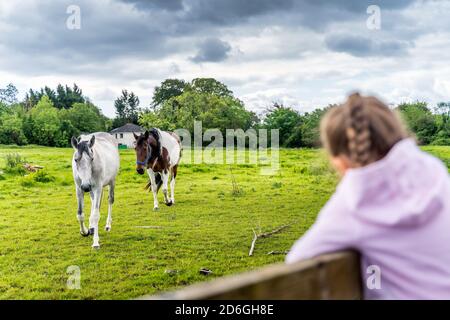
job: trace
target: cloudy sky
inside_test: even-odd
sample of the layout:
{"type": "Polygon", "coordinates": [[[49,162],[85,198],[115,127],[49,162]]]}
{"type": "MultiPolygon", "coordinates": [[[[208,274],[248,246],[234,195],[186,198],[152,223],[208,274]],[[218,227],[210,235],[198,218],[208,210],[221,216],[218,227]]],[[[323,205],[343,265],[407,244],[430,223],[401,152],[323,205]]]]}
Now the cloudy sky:
{"type": "Polygon", "coordinates": [[[367,1],[363,0],[247,0],[69,0],[13,0],[0,2],[0,88],[11,82],[17,86],[22,96],[28,88],[37,89],[44,85],[71,84],[76,82],[91,99],[109,116],[114,116],[113,102],[123,88],[134,91],[140,97],[142,107],[150,104],[153,88],[166,78],[179,78],[189,80],[198,77],[213,77],[225,83],[251,109],[259,112],[275,101],[289,105],[303,112],[343,100],[346,94],[355,89],[378,95],[390,104],[419,99],[432,103],[450,100],[450,64],[448,59],[450,50],[450,1],[390,0],[367,1]],[[80,7],[81,29],[69,29],[66,20],[73,21],[67,10],[72,4],[80,7]],[[368,28],[367,22],[376,18],[368,8],[372,3],[380,7],[380,29],[368,28]]]}

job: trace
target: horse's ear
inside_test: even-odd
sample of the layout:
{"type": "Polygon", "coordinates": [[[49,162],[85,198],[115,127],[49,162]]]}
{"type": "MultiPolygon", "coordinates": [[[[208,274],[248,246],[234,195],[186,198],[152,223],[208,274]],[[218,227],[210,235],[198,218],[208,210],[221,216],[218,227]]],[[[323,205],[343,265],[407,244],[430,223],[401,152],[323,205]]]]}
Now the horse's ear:
{"type": "Polygon", "coordinates": [[[71,144],[74,149],[77,149],[78,143],[77,138],[73,136],[72,136],[71,140],[71,144]]]}
{"type": "Polygon", "coordinates": [[[144,134],[145,139],[148,139],[149,135],[149,131],[147,129],[144,134]]]}
{"type": "Polygon", "coordinates": [[[95,136],[93,135],[90,140],[89,145],[90,148],[92,148],[95,142],[95,136]]]}
{"type": "Polygon", "coordinates": [[[139,136],[137,135],[133,132],[133,137],[134,135],[135,140],[138,140],[139,136]]]}

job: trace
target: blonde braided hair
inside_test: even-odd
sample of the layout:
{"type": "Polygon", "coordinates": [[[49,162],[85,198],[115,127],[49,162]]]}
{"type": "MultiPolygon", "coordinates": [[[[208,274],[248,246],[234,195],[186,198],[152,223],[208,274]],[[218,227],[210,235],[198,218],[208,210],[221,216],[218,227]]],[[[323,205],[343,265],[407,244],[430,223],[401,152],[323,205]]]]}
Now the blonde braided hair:
{"type": "Polygon", "coordinates": [[[363,105],[363,100],[359,94],[360,93],[353,93],[348,99],[348,123],[346,130],[346,135],[348,140],[348,144],[350,159],[356,166],[364,166],[369,162],[370,156],[371,139],[370,138],[369,122],[363,105]]]}
{"type": "Polygon", "coordinates": [[[394,144],[408,136],[407,132],[402,122],[396,113],[391,110],[383,103],[375,97],[363,97],[358,93],[354,93],[350,95],[345,103],[339,106],[333,107],[328,111],[322,120],[321,125],[321,136],[322,142],[332,156],[336,156],[345,155],[350,161],[353,167],[361,167],[378,160],[382,158],[387,154],[394,144]]]}

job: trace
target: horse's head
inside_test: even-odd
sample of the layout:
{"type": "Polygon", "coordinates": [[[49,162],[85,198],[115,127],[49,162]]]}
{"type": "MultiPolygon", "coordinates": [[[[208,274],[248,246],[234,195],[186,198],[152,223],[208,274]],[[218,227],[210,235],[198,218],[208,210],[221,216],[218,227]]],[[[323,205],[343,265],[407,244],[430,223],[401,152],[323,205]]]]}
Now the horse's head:
{"type": "Polygon", "coordinates": [[[138,136],[134,133],[133,133],[135,140],[136,163],[136,171],[140,174],[144,174],[145,170],[150,159],[152,154],[152,150],[151,137],[149,131],[144,131],[146,132],[138,136]]]}
{"type": "Polygon", "coordinates": [[[75,151],[73,157],[72,165],[77,178],[79,179],[81,189],[85,192],[90,192],[92,189],[92,171],[94,157],[93,148],[95,141],[95,136],[92,136],[89,141],[80,141],[73,137],[72,136],[71,143],[75,151]]]}

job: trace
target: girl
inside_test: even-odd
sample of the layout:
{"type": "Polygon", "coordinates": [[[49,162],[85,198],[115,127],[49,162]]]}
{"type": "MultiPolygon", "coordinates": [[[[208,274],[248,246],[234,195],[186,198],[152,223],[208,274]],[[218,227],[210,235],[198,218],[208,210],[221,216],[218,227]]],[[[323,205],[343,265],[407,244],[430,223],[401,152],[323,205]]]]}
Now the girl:
{"type": "Polygon", "coordinates": [[[380,270],[381,288],[369,290],[363,278],[365,297],[371,299],[450,299],[450,180],[447,168],[436,158],[420,150],[413,139],[409,138],[396,114],[375,97],[362,97],[356,92],[343,105],[330,109],[321,122],[321,138],[333,165],[342,177],[336,191],[319,214],[315,223],[303,237],[295,243],[286,259],[287,263],[309,258],[328,252],[347,249],[354,249],[360,252],[362,257],[362,276],[367,275],[368,266],[375,266],[380,270]]]}

